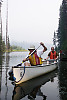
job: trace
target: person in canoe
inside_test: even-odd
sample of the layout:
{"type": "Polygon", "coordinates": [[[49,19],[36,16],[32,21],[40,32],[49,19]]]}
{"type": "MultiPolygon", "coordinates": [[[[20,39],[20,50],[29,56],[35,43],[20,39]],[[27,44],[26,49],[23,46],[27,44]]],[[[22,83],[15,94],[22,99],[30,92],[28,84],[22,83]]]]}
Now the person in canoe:
{"type": "MultiPolygon", "coordinates": [[[[35,50],[35,46],[34,45],[30,46],[31,47],[27,50],[29,50],[29,55],[21,62],[23,63],[18,64],[17,67],[20,66],[31,66],[38,65],[42,64],[42,60],[41,56],[47,49],[43,43],[41,42],[39,47],[36,49],[35,50]],[[41,45],[43,46],[43,50],[37,50],[41,45]]],[[[12,68],[9,72],[10,80],[14,80],[13,75],[13,70],[12,68]]]]}
{"type": "Polygon", "coordinates": [[[47,50],[46,46],[44,45],[44,43],[40,42],[40,45],[42,45],[43,48],[43,50],[35,50],[35,46],[33,45],[30,46],[30,48],[28,50],[29,50],[29,54],[30,56],[28,58],[25,58],[22,62],[24,62],[24,64],[25,66],[34,66],[34,65],[41,65],[42,64],[42,58],[41,58],[41,55],[47,50]],[[34,53],[31,52],[36,51],[34,53]],[[29,62],[26,62],[26,61],[29,61],[29,62]],[[29,62],[31,62],[29,63],[29,62]],[[31,54],[32,53],[32,54],[31,54]],[[31,55],[30,54],[31,54],[31,55]]]}
{"type": "MultiPolygon", "coordinates": [[[[58,60],[59,55],[54,49],[54,47],[51,47],[51,51],[49,52],[48,57],[44,60],[47,60],[49,58],[52,60],[56,60],[53,62],[56,62],[57,58],[58,60]]],[[[46,62],[49,63],[49,61],[46,62]]]]}

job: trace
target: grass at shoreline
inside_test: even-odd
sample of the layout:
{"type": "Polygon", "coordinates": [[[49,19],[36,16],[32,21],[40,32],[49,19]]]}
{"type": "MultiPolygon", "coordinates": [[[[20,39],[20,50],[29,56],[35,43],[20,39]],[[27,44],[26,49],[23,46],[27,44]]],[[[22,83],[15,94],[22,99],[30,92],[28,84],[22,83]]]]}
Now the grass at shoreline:
{"type": "Polygon", "coordinates": [[[10,52],[27,52],[29,50],[13,50],[10,52]]]}
{"type": "Polygon", "coordinates": [[[24,50],[20,50],[12,49],[13,50],[3,51],[6,52],[28,52],[28,50],[22,49],[24,50]]]}

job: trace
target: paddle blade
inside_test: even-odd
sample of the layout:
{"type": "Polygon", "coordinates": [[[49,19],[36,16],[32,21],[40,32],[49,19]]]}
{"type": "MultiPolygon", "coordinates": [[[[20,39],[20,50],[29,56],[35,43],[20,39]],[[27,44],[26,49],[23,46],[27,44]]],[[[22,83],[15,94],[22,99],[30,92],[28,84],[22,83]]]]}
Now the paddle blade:
{"type": "Polygon", "coordinates": [[[21,63],[16,66],[21,66],[23,64],[21,63]]]}

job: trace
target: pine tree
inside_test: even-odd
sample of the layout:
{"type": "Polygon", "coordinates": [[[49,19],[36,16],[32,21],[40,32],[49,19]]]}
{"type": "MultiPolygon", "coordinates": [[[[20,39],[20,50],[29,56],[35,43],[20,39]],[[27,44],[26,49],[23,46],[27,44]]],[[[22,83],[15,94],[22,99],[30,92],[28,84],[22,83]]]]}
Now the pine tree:
{"type": "Polygon", "coordinates": [[[2,52],[2,36],[0,34],[0,52],[2,52]]]}
{"type": "Polygon", "coordinates": [[[59,42],[58,40],[59,44],[59,49],[61,49],[65,51],[67,51],[67,0],[63,0],[62,3],[62,4],[60,8],[60,16],[59,21],[58,34],[58,38],[59,42]]]}

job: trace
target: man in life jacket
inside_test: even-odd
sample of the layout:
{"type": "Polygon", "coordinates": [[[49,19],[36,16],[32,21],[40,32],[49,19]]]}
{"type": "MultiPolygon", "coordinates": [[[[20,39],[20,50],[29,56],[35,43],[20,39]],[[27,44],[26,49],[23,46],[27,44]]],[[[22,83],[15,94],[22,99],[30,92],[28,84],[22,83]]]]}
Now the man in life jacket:
{"type": "Polygon", "coordinates": [[[24,64],[25,66],[35,66],[35,65],[39,65],[42,64],[42,59],[41,56],[48,49],[45,46],[41,41],[40,45],[42,45],[44,49],[43,50],[38,50],[33,53],[32,55],[30,55],[35,50],[35,46],[33,45],[30,46],[30,48],[28,49],[29,50],[29,54],[30,56],[26,59],[23,60],[23,62],[25,62],[24,64]],[[26,62],[27,61],[29,60],[29,62],[26,62]],[[29,62],[30,62],[30,63],[29,62]]]}
{"type": "MultiPolygon", "coordinates": [[[[45,59],[47,60],[49,58],[54,60],[57,60],[59,56],[57,52],[55,50],[54,52],[54,47],[51,47],[51,51],[49,53],[47,58],[45,59]]],[[[53,61],[55,62],[57,61],[53,61]]],[[[47,63],[49,63],[48,61],[47,63]]]]}

